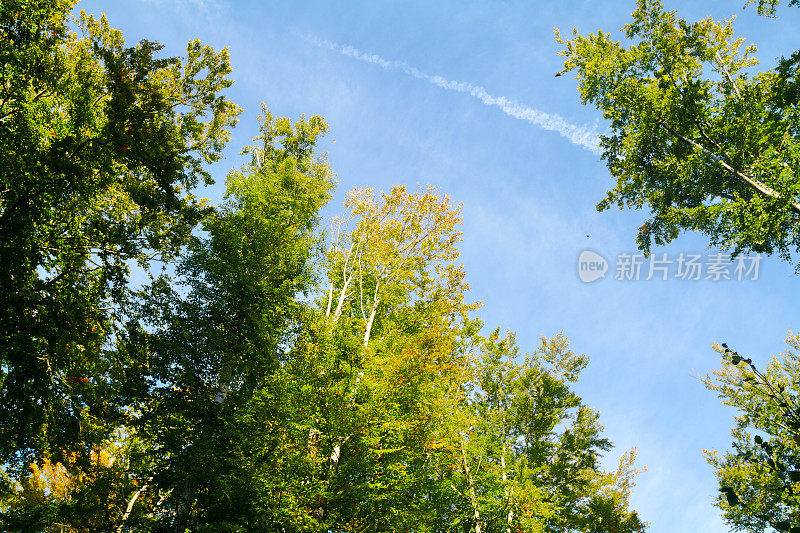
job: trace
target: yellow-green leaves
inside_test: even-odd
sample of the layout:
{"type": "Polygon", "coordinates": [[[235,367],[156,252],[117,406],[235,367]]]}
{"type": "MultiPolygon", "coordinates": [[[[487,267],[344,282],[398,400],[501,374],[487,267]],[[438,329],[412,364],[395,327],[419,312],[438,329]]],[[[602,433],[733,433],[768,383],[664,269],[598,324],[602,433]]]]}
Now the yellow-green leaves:
{"type": "Polygon", "coordinates": [[[800,416],[797,385],[800,377],[800,337],[790,334],[786,340],[789,349],[779,357],[774,357],[762,371],[748,358],[744,357],[724,344],[713,348],[722,355],[722,368],[703,380],[708,389],[716,392],[723,403],[738,410],[731,433],[734,439],[733,450],[723,453],[714,450],[705,452],[707,460],[715,468],[720,487],[717,504],[722,510],[727,521],[738,528],[759,528],[771,527],[781,531],[789,531],[800,526],[800,501],[797,496],[800,486],[800,416]]]}
{"type": "Polygon", "coordinates": [[[372,188],[358,189],[349,193],[345,203],[346,214],[333,220],[330,237],[329,266],[330,283],[326,313],[336,320],[346,309],[353,314],[360,314],[364,324],[364,345],[368,344],[374,321],[383,306],[435,305],[443,317],[458,317],[476,306],[463,303],[464,293],[467,289],[462,266],[456,263],[458,256],[457,244],[461,240],[459,207],[452,205],[447,197],[438,195],[432,187],[411,193],[400,185],[376,198],[372,188]]]}
{"type": "Polygon", "coordinates": [[[790,97],[784,88],[797,84],[797,59],[782,60],[775,70],[755,74],[755,47],[734,36],[732,19],[719,22],[709,18],[690,23],[664,8],[662,0],[639,0],[631,22],[622,28],[629,42],[622,44],[603,32],[582,36],[574,31],[571,39],[557,38],[563,47],[564,71],[576,71],[582,102],[594,104],[609,122],[610,134],[601,137],[602,154],[616,183],[597,209],[649,207],[651,215],[637,234],[637,243],[644,252],[675,239],[684,230],[706,233],[712,245],[740,252],[778,253],[786,259],[800,247],[800,181],[798,152],[798,103],[795,90],[790,97]]]}

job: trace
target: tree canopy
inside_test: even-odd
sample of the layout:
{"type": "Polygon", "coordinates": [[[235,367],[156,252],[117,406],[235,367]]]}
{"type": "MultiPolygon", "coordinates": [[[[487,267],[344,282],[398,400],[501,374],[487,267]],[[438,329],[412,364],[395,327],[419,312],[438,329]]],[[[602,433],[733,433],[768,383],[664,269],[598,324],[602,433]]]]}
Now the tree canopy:
{"type": "Polygon", "coordinates": [[[146,268],[153,261],[171,261],[178,253],[208,207],[190,192],[199,180],[210,181],[205,165],[217,160],[239,110],[220,93],[230,85],[228,55],[194,41],[188,45],[186,58],[158,58],[159,44],[147,40],[127,48],[119,31],[112,29],[106,20],[82,14],[70,23],[71,1],[48,2],[13,0],[0,5],[2,77],[0,108],[0,293],[4,294],[0,322],[2,349],[0,372],[0,452],[20,469],[33,457],[77,451],[73,447],[107,434],[124,403],[118,403],[118,362],[107,348],[123,324],[132,297],[129,276],[131,263],[146,268]]]}
{"type": "MultiPolygon", "coordinates": [[[[609,123],[609,133],[599,137],[604,159],[616,183],[597,208],[649,208],[650,216],[638,230],[637,245],[648,254],[652,246],[668,243],[685,230],[706,234],[710,245],[738,252],[777,254],[790,261],[800,246],[800,96],[798,74],[800,51],[791,53],[770,70],[756,71],[756,48],[734,34],[733,19],[718,22],[709,18],[694,22],[679,18],[674,11],[667,11],[660,0],[639,0],[631,22],[623,27],[624,43],[601,31],[583,36],[575,30],[571,38],[557,38],[563,47],[564,72],[576,71],[582,102],[595,105],[609,123]]],[[[774,16],[778,1],[759,0],[759,12],[774,16]]]]}
{"type": "Polygon", "coordinates": [[[800,411],[797,402],[800,367],[800,337],[790,334],[787,339],[788,351],[770,361],[765,370],[759,371],[751,359],[741,355],[725,345],[715,347],[722,356],[722,368],[703,380],[707,388],[716,392],[725,404],[736,408],[738,412],[732,434],[734,441],[732,450],[722,453],[715,450],[705,452],[708,462],[713,466],[720,485],[720,492],[717,504],[722,510],[725,520],[738,531],[763,531],[771,527],[778,531],[800,532],[800,411]]]}
{"type": "Polygon", "coordinates": [[[0,4],[0,294],[0,401],[0,452],[0,523],[6,531],[507,531],[563,532],[576,530],[643,531],[646,526],[629,506],[636,451],[624,454],[618,470],[605,472],[599,458],[612,448],[594,411],[572,389],[588,359],[572,351],[564,334],[549,339],[523,357],[512,335],[484,334],[459,256],[461,208],[434,188],[356,189],[347,194],[343,213],[324,231],[320,212],[332,196],[335,174],[316,146],[329,127],[321,117],[276,118],[264,106],[254,143],[243,151],[250,161],[227,174],[225,200],[218,207],[197,196],[199,185],[210,183],[209,165],[218,161],[240,109],[226,98],[231,72],[227,50],[216,51],[194,40],[183,57],[162,57],[160,44],[147,40],[130,47],[104,17],[71,16],[73,1],[11,0],[0,4]]]}

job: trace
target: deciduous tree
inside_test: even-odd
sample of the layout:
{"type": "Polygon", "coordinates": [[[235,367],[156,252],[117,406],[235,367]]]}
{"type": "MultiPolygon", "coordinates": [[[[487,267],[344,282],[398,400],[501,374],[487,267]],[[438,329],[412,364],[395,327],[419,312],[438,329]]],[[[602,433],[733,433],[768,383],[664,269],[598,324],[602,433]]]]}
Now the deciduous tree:
{"type": "MultiPolygon", "coordinates": [[[[255,527],[266,519],[258,511],[263,504],[252,479],[255,458],[236,453],[249,448],[251,425],[240,426],[241,412],[252,409],[253,393],[275,381],[276,372],[287,379],[298,379],[280,371],[295,346],[309,292],[314,288],[313,254],[318,241],[317,224],[321,207],[327,202],[333,185],[332,173],[323,156],[316,154],[315,145],[328,128],[320,117],[302,118],[294,123],[285,118],[276,118],[264,108],[256,143],[245,150],[252,161],[228,175],[226,201],[203,221],[203,234],[193,238],[179,260],[175,280],[165,276],[155,279],[123,346],[126,356],[137,362],[142,370],[136,377],[146,393],[138,404],[132,424],[149,443],[156,458],[153,484],[170,495],[162,503],[162,523],[180,531],[202,527],[228,528],[255,527]]],[[[260,432],[273,430],[265,415],[260,432]]]]}
{"type": "Polygon", "coordinates": [[[59,454],[81,451],[81,458],[112,429],[125,402],[119,389],[126,371],[107,349],[129,311],[125,306],[133,300],[129,276],[131,263],[147,269],[153,260],[169,261],[175,257],[208,207],[191,193],[196,183],[211,181],[206,166],[217,160],[239,110],[221,92],[231,84],[227,49],[217,52],[195,40],[188,44],[186,58],[159,57],[160,44],[144,40],[134,46],[126,46],[120,32],[111,28],[105,19],[84,15],[71,20],[72,1],[7,0],[0,5],[0,295],[0,453],[20,473],[32,458],[53,455],[52,461],[61,462],[59,454]]]}
{"type": "Polygon", "coordinates": [[[722,369],[703,379],[707,389],[717,392],[723,403],[736,408],[738,412],[732,432],[734,440],[732,450],[722,453],[715,451],[706,451],[707,460],[714,467],[720,486],[720,493],[717,504],[722,510],[726,520],[734,529],[746,531],[764,531],[770,528],[780,531],[800,532],[800,406],[798,402],[798,383],[800,379],[800,337],[790,334],[787,340],[788,350],[780,356],[772,359],[763,371],[759,370],[750,358],[741,355],[724,345],[714,347],[722,356],[722,369]]]}
{"type": "MultiPolygon", "coordinates": [[[[613,207],[649,208],[651,217],[641,226],[636,240],[643,251],[672,241],[683,231],[698,231],[708,236],[710,245],[738,252],[775,253],[788,260],[800,245],[800,104],[798,86],[799,51],[793,53],[768,71],[756,72],[755,46],[734,35],[733,19],[719,22],[710,18],[689,22],[666,10],[661,0],[639,0],[631,22],[624,27],[624,43],[601,31],[583,36],[575,30],[571,38],[557,38],[563,47],[564,72],[576,71],[582,102],[596,105],[608,122],[609,132],[599,137],[604,158],[617,184],[598,205],[599,211],[613,207]]],[[[759,1],[760,11],[773,14],[778,1],[759,1]]]]}
{"type": "Polygon", "coordinates": [[[459,507],[464,510],[458,520],[461,525],[478,533],[490,531],[540,531],[544,532],[593,531],[642,532],[646,527],[635,512],[629,509],[629,496],[637,471],[634,465],[636,450],[623,455],[617,472],[606,472],[599,465],[600,456],[611,448],[611,443],[603,436],[598,413],[587,406],[571,389],[589,359],[570,350],[568,340],[563,334],[542,339],[539,348],[522,358],[513,333],[501,338],[498,329],[481,341],[481,353],[468,395],[463,398],[459,424],[452,425],[449,445],[453,472],[453,488],[459,496],[459,507]]]}

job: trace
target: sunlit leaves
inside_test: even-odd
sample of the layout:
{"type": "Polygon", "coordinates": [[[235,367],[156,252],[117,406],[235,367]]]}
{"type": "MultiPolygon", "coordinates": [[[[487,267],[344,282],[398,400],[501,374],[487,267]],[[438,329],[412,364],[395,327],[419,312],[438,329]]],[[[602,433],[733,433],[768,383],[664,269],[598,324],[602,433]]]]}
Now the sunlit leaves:
{"type": "Polygon", "coordinates": [[[721,454],[716,451],[706,452],[707,461],[715,468],[721,489],[717,505],[721,507],[727,520],[738,527],[761,529],[770,526],[781,531],[790,531],[795,527],[800,527],[800,500],[797,493],[800,488],[800,419],[798,415],[796,383],[800,372],[797,352],[800,345],[798,337],[791,335],[786,339],[790,349],[780,357],[773,358],[764,371],[759,370],[750,358],[745,358],[725,345],[715,347],[723,356],[723,368],[704,380],[705,385],[718,393],[724,404],[735,407],[738,411],[732,433],[734,440],[732,450],[721,454]]]}
{"type": "Polygon", "coordinates": [[[129,282],[131,265],[147,268],[154,262],[174,259],[208,208],[189,191],[200,180],[210,180],[205,163],[216,160],[239,111],[221,92],[230,85],[229,55],[192,42],[185,58],[160,58],[161,45],[147,40],[129,48],[104,17],[97,19],[83,13],[71,21],[69,13],[74,1],[44,2],[9,0],[0,7],[2,79],[0,97],[0,292],[4,295],[0,315],[0,341],[3,347],[0,392],[4,407],[0,420],[1,448],[19,471],[31,457],[71,450],[87,452],[88,447],[110,431],[126,401],[111,376],[116,362],[108,351],[134,299],[129,282]]]}
{"type": "Polygon", "coordinates": [[[734,36],[732,20],[718,22],[709,18],[691,23],[666,10],[661,0],[639,0],[631,22],[623,28],[627,40],[624,44],[601,32],[584,36],[574,32],[571,39],[557,39],[563,45],[564,71],[576,71],[582,102],[595,105],[609,122],[610,131],[600,139],[604,157],[616,184],[597,208],[649,208],[651,217],[640,227],[636,244],[647,253],[653,245],[665,245],[685,230],[706,233],[711,245],[742,252],[776,253],[787,259],[800,247],[800,179],[798,99],[785,89],[797,85],[796,59],[782,60],[775,70],[754,73],[755,47],[734,36]]]}

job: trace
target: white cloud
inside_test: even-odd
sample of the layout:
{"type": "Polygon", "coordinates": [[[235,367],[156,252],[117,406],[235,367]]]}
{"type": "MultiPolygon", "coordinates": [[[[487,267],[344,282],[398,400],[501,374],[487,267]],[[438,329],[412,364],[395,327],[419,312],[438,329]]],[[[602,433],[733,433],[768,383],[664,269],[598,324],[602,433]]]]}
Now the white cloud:
{"type": "Polygon", "coordinates": [[[227,9],[227,5],[220,0],[140,0],[144,3],[162,7],[171,7],[181,11],[191,10],[206,15],[218,15],[227,9]]]}
{"type": "Polygon", "coordinates": [[[312,36],[303,36],[303,38],[317,46],[335,51],[343,55],[368,63],[376,65],[386,70],[397,70],[447,90],[469,94],[486,105],[499,107],[504,113],[514,118],[527,121],[545,130],[557,132],[572,143],[599,155],[598,136],[596,129],[572,124],[559,115],[546,112],[520,104],[503,96],[490,95],[483,87],[468,83],[449,80],[439,75],[433,75],[425,73],[403,61],[388,60],[374,54],[363,52],[349,45],[342,45],[312,36]]]}

